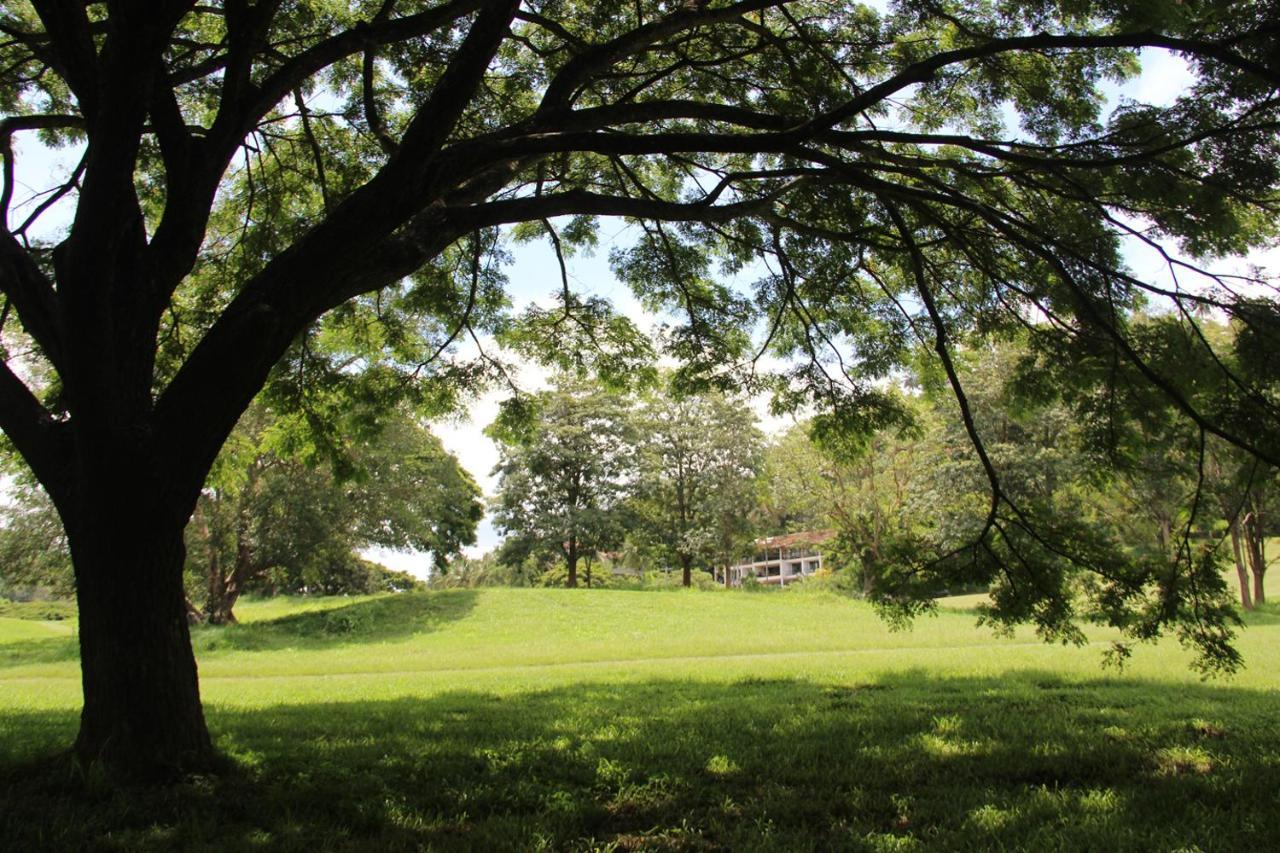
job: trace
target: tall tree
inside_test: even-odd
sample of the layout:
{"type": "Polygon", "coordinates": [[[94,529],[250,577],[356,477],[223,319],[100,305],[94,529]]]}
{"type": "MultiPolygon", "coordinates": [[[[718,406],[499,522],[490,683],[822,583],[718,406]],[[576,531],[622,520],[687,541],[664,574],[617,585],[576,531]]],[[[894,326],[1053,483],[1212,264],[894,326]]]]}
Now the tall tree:
{"type": "Polygon", "coordinates": [[[632,435],[626,399],[595,384],[563,378],[556,388],[535,395],[518,415],[509,409],[488,430],[500,443],[501,458],[495,470],[500,476],[495,521],[499,528],[511,534],[512,544],[504,548],[504,559],[519,563],[532,551],[552,552],[564,560],[568,587],[577,587],[579,561],[592,558],[597,551],[614,547],[622,541],[622,528],[618,518],[633,464],[632,435]]]}
{"type": "MultiPolygon", "coordinates": [[[[964,335],[1045,316],[1062,336],[1134,367],[1200,428],[1273,463],[1280,462],[1274,402],[1240,387],[1226,409],[1203,411],[1131,345],[1124,315],[1143,295],[1223,311],[1261,330],[1278,326],[1274,302],[1242,304],[1228,292],[1161,287],[1126,270],[1117,247],[1127,234],[1204,255],[1243,251],[1275,231],[1278,12],[1274,0],[1160,4],[1031,2],[967,4],[904,0],[882,13],[867,6],[779,0],[720,0],[691,4],[541,0],[239,0],[82,3],[14,0],[0,12],[0,150],[3,154],[0,314],[34,343],[8,355],[0,377],[0,425],[49,493],[64,521],[76,570],[85,701],[76,755],[122,772],[163,773],[212,761],[182,603],[183,530],[221,446],[276,364],[323,314],[380,291],[410,298],[430,316],[419,355],[399,362],[406,376],[474,377],[475,371],[445,369],[445,353],[477,327],[495,328],[494,227],[534,222],[556,246],[591,239],[593,216],[626,216],[644,223],[642,240],[615,260],[647,305],[683,313],[667,340],[688,381],[732,384],[735,364],[751,374],[751,317],[765,318],[767,348],[800,361],[785,384],[784,402],[818,401],[854,426],[883,415],[874,380],[894,368],[913,329],[930,340],[944,366],[964,335]],[[1124,102],[1106,115],[1103,84],[1133,76],[1141,48],[1179,52],[1195,79],[1186,94],[1163,106],[1124,102]],[[21,207],[15,133],[80,145],[81,162],[48,196],[21,207]],[[715,255],[731,268],[762,258],[773,268],[751,299],[710,276],[715,255]],[[35,223],[62,204],[75,208],[66,231],[39,240],[35,223]],[[48,384],[35,384],[28,360],[47,366],[48,384]]],[[[621,372],[634,330],[566,287],[558,311],[527,316],[525,342],[582,344],[578,360],[621,372]]],[[[985,456],[992,510],[970,549],[983,554],[1021,519],[985,456]]],[[[385,302],[356,302],[377,319],[385,302]]],[[[980,458],[982,435],[966,430],[980,458]]]]}
{"type": "Polygon", "coordinates": [[[636,414],[636,433],[639,438],[635,481],[631,490],[636,522],[633,533],[659,552],[664,562],[680,566],[683,586],[691,586],[693,567],[727,566],[749,540],[752,509],[756,506],[763,439],[748,401],[713,392],[673,397],[664,391],[650,396],[636,414]]]}

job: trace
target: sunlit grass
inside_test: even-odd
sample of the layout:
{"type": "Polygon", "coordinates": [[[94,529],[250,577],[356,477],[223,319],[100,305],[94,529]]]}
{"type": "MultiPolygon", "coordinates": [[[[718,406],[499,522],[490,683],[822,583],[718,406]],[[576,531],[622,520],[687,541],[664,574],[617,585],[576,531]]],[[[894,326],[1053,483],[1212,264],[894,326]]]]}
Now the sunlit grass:
{"type": "Polygon", "coordinates": [[[0,634],[0,776],[6,803],[0,831],[22,847],[148,849],[778,849],[1265,849],[1280,828],[1280,613],[1254,614],[1238,640],[1248,668],[1235,678],[1203,684],[1187,667],[1191,656],[1171,641],[1137,649],[1132,666],[1120,675],[1099,669],[1109,631],[1091,631],[1087,647],[1044,645],[1028,630],[1004,640],[975,625],[970,601],[953,600],[906,632],[891,632],[864,603],[818,594],[532,590],[458,590],[358,599],[246,601],[239,608],[242,625],[194,631],[210,727],[240,771],[160,793],[87,789],[49,761],[74,738],[80,690],[73,635],[0,634]]]}

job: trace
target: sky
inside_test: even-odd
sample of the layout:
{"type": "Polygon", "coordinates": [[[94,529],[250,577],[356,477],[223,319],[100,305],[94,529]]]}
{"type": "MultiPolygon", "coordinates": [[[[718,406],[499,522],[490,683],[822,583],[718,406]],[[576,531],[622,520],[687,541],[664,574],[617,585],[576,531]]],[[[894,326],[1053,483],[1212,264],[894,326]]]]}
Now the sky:
{"type": "MultiPolygon", "coordinates": [[[[497,485],[492,470],[498,459],[497,447],[482,432],[495,416],[506,391],[493,391],[478,398],[463,416],[433,424],[433,430],[491,498],[497,485]]],[[[643,329],[651,329],[657,321],[645,313],[626,285],[618,281],[609,268],[608,257],[612,247],[629,245],[633,236],[619,220],[605,220],[600,226],[600,245],[592,255],[581,254],[568,258],[569,281],[580,293],[605,297],[643,329]]],[[[560,270],[551,247],[545,241],[509,246],[515,260],[507,269],[513,306],[517,311],[534,301],[546,304],[560,288],[560,270]]],[[[80,154],[75,150],[52,151],[39,145],[32,134],[19,134],[17,141],[17,191],[12,223],[23,215],[22,196],[38,193],[67,175],[80,154]]],[[[1142,53],[1143,74],[1122,86],[1109,89],[1113,105],[1120,96],[1154,104],[1165,104],[1177,97],[1191,79],[1187,67],[1177,56],[1164,51],[1147,50],[1142,53]]],[[[1163,261],[1132,239],[1125,251],[1128,264],[1141,277],[1166,285],[1171,284],[1169,271],[1163,261]]],[[[373,549],[365,555],[391,568],[425,576],[431,559],[426,555],[373,549]]],[[[1227,261],[1214,268],[1241,269],[1247,265],[1257,265],[1274,275],[1280,271],[1280,252],[1273,248],[1240,260],[1227,261]]],[[[487,517],[478,530],[477,542],[466,551],[475,556],[496,546],[502,539],[487,517]]],[[[73,211],[69,203],[63,203],[44,219],[43,233],[52,233],[67,226],[73,211]]],[[[517,379],[524,391],[545,387],[547,373],[533,365],[525,365],[517,379]]],[[[766,433],[778,432],[792,422],[790,418],[767,418],[765,400],[752,401],[766,433]]],[[[742,287],[759,275],[759,270],[748,269],[739,276],[742,287]]],[[[1180,285],[1193,288],[1196,282],[1184,279],[1180,285]]]]}

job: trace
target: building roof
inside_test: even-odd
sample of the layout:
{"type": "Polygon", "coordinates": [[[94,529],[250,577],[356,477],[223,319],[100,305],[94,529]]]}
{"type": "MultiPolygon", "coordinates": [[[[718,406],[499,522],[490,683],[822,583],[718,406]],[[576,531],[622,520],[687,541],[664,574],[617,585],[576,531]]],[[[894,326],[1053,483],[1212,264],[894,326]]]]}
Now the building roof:
{"type": "Polygon", "coordinates": [[[823,530],[819,531],[805,531],[754,540],[754,546],[759,549],[787,548],[805,545],[819,545],[835,537],[837,531],[831,530],[823,530]]]}

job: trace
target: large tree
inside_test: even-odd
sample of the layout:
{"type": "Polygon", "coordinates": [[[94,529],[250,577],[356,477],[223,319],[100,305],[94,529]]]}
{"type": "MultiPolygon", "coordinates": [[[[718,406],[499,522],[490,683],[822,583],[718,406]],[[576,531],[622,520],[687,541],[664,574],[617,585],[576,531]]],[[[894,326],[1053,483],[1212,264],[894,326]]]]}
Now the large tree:
{"type": "Polygon", "coordinates": [[[589,564],[599,551],[618,546],[624,537],[620,516],[633,463],[633,439],[627,399],[596,384],[562,377],[556,387],[525,400],[518,415],[509,408],[488,430],[498,440],[502,456],[495,470],[500,475],[495,518],[496,525],[510,535],[509,544],[504,544],[504,560],[517,564],[531,554],[551,554],[563,561],[569,587],[577,587],[579,562],[589,564]]]}
{"type": "Polygon", "coordinates": [[[691,586],[694,566],[708,570],[729,565],[750,542],[751,514],[756,504],[763,439],[748,401],[712,392],[673,398],[664,392],[651,395],[635,414],[637,442],[636,477],[630,493],[634,513],[633,540],[647,545],[667,565],[679,565],[683,586],[691,586]]]}
{"type": "MultiPolygon", "coordinates": [[[[75,750],[81,760],[140,774],[207,765],[214,755],[203,717],[182,602],[183,529],[221,445],[274,366],[318,318],[364,293],[410,296],[429,312],[422,357],[403,363],[405,376],[441,376],[449,348],[495,318],[494,227],[525,221],[542,226],[556,246],[592,238],[591,217],[615,215],[643,222],[641,240],[615,262],[648,305],[683,312],[667,339],[690,381],[731,384],[734,366],[752,360],[750,319],[763,316],[771,353],[797,359],[781,401],[819,400],[848,426],[891,418],[873,380],[894,368],[913,333],[929,339],[946,371],[990,485],[990,512],[971,548],[985,555],[1013,527],[1035,523],[1011,502],[971,420],[949,353],[966,333],[1039,320],[1072,346],[1134,367],[1198,427],[1274,464],[1280,460],[1275,403],[1232,372],[1230,406],[1202,410],[1130,343],[1125,314],[1144,295],[1228,313],[1275,341],[1275,302],[1254,301],[1246,312],[1228,287],[1196,292],[1141,279],[1127,269],[1118,247],[1126,234],[1199,255],[1241,251],[1273,233],[1277,178],[1277,6],[1273,0],[1168,3],[899,1],[887,11],[839,3],[731,0],[690,3],[479,0],[14,1],[0,15],[4,235],[0,235],[0,315],[32,343],[10,350],[0,377],[0,425],[47,490],[64,521],[77,575],[85,704],[75,750]],[[1103,84],[1133,76],[1143,47],[1180,53],[1195,80],[1167,105],[1122,102],[1108,113],[1103,84]],[[19,209],[15,133],[79,144],[80,164],[51,194],[19,209]],[[756,259],[771,267],[750,298],[711,275],[715,255],[734,268],[756,259]],[[65,232],[40,241],[36,222],[65,203],[75,208],[65,232]]],[[[618,369],[610,354],[634,337],[595,300],[565,289],[560,310],[531,316],[523,341],[582,344],[586,360],[618,369]]],[[[1174,601],[1168,619],[1194,618],[1174,601]]]]}
{"type": "Polygon", "coordinates": [[[207,582],[203,615],[215,625],[235,621],[233,608],[239,596],[252,586],[308,587],[332,592],[349,590],[350,574],[365,572],[356,552],[368,546],[431,551],[437,572],[445,569],[450,559],[475,540],[475,529],[483,513],[479,487],[435,436],[403,409],[386,412],[377,431],[343,450],[341,462],[309,460],[290,418],[275,416],[264,404],[255,403],[245,414],[223,450],[197,505],[187,536],[188,565],[207,582]]]}

